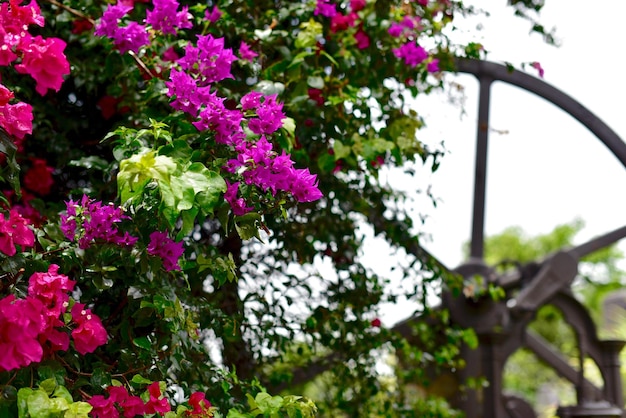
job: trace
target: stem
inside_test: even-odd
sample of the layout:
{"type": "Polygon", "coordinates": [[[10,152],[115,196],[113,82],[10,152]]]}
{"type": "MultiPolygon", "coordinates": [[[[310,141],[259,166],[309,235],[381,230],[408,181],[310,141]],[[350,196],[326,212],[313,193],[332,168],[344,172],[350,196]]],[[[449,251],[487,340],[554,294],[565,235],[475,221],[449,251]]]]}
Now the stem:
{"type": "Polygon", "coordinates": [[[151,72],[150,70],[142,60],[132,51],[128,51],[128,53],[134,60],[139,69],[147,74],[151,78],[156,78],[156,75],[151,72]]]}
{"type": "Polygon", "coordinates": [[[61,3],[55,0],[44,0],[49,3],[54,5],[74,15],[86,20],[93,25],[95,25],[96,21],[90,17],[79,11],[61,3]]]}

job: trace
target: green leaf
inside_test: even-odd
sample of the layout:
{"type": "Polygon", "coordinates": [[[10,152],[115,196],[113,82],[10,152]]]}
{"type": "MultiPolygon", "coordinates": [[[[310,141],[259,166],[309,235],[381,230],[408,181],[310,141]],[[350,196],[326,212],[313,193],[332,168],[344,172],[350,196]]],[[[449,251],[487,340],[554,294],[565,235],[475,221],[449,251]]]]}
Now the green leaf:
{"type": "Polygon", "coordinates": [[[148,379],[145,378],[138,374],[135,374],[131,380],[131,383],[134,383],[140,385],[148,385],[152,383],[152,380],[148,379]]]}
{"type": "Polygon", "coordinates": [[[152,349],[152,344],[149,339],[145,336],[144,336],[133,339],[133,344],[138,347],[143,349],[149,351],[152,349]]]}
{"type": "Polygon", "coordinates": [[[235,218],[235,228],[238,234],[242,240],[248,240],[254,238],[260,239],[259,231],[255,217],[248,215],[259,215],[255,213],[250,213],[245,215],[235,218]]]}
{"type": "Polygon", "coordinates": [[[68,408],[63,417],[66,418],[89,418],[89,413],[93,408],[89,403],[85,402],[77,402],[70,404],[68,408]]]}
{"type": "Polygon", "coordinates": [[[309,76],[307,79],[307,84],[311,87],[317,89],[323,89],[325,84],[323,78],[319,76],[309,76]]]}
{"type": "Polygon", "coordinates": [[[53,393],[57,386],[57,383],[55,378],[49,378],[39,383],[39,387],[43,390],[49,395],[53,393]]]}
{"type": "Polygon", "coordinates": [[[142,194],[145,187],[151,180],[157,180],[159,184],[169,182],[170,176],[177,170],[178,166],[170,157],[162,155],[157,155],[155,151],[144,149],[139,153],[133,156],[120,162],[120,170],[117,177],[118,189],[122,203],[142,194]]]}
{"type": "Polygon", "coordinates": [[[73,399],[70,393],[66,387],[62,386],[57,386],[53,394],[53,397],[58,398],[62,398],[66,400],[68,404],[73,403],[73,399]]]}
{"type": "Polygon", "coordinates": [[[77,160],[73,160],[68,163],[69,166],[81,167],[89,170],[93,169],[103,171],[109,169],[109,162],[101,157],[97,156],[87,156],[81,158],[77,160]]]}
{"type": "Polygon", "coordinates": [[[333,143],[334,156],[335,160],[337,160],[345,158],[349,156],[352,152],[352,150],[350,146],[348,146],[344,145],[341,141],[337,140],[333,143]]]}
{"type": "Polygon", "coordinates": [[[6,178],[19,198],[21,195],[21,190],[19,180],[20,167],[15,159],[17,148],[14,142],[8,134],[3,128],[0,128],[0,152],[6,155],[6,159],[8,172],[6,178]]]}
{"type": "Polygon", "coordinates": [[[30,388],[20,388],[17,395],[18,414],[18,418],[28,418],[28,399],[34,390],[30,388]]]}
{"type": "Polygon", "coordinates": [[[255,398],[255,402],[259,410],[264,414],[271,414],[279,412],[280,409],[283,403],[283,398],[279,396],[272,396],[265,392],[262,392],[257,394],[255,398]]]}
{"type": "Polygon", "coordinates": [[[65,382],[66,370],[59,363],[50,361],[45,364],[40,365],[37,369],[38,374],[40,379],[43,380],[54,378],[57,385],[63,385],[65,382]]]}
{"type": "Polygon", "coordinates": [[[42,390],[35,390],[27,397],[27,407],[28,413],[31,418],[49,418],[50,414],[53,410],[53,406],[47,394],[42,390]]]}
{"type": "Polygon", "coordinates": [[[92,373],[91,380],[90,378],[91,385],[97,388],[103,388],[111,384],[111,378],[110,374],[105,371],[102,367],[96,367],[92,373]]]}

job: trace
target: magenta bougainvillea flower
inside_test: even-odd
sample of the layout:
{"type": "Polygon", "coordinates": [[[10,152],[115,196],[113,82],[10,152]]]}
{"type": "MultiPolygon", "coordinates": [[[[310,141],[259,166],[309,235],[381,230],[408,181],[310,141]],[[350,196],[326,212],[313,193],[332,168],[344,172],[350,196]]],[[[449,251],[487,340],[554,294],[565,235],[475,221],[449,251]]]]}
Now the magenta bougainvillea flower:
{"type": "Polygon", "coordinates": [[[113,40],[114,44],[122,54],[131,51],[137,53],[141,47],[150,44],[150,39],[146,27],[134,21],[129,22],[126,26],[120,26],[121,20],[125,15],[133,9],[133,7],[120,3],[113,5],[109,5],[103,14],[95,29],[94,34],[98,36],[105,36],[113,40]]]}
{"type": "Polygon", "coordinates": [[[192,16],[188,11],[188,7],[184,6],[179,12],[178,10],[180,6],[178,1],[174,0],[153,0],[154,10],[148,10],[146,16],[146,23],[150,24],[154,30],[158,30],[166,34],[175,34],[178,28],[182,29],[191,28],[192,26],[191,20],[192,16]]]}
{"type": "Polygon", "coordinates": [[[12,256],[16,254],[16,249],[15,245],[20,245],[23,247],[32,247],[34,244],[34,233],[28,226],[27,221],[15,210],[10,210],[8,218],[0,217],[0,251],[7,255],[12,256]]]}
{"type": "Polygon", "coordinates": [[[35,272],[29,279],[28,292],[29,296],[39,299],[43,304],[46,309],[58,317],[66,308],[66,304],[69,300],[69,292],[73,291],[76,282],[70,279],[66,276],[58,272],[60,266],[53,264],[48,267],[48,272],[35,272]]]}
{"type": "Polygon", "coordinates": [[[218,21],[221,17],[223,13],[219,10],[217,6],[214,6],[209,12],[208,8],[205,12],[205,19],[212,23],[214,23],[218,21]]]}
{"type": "Polygon", "coordinates": [[[76,303],[72,308],[71,313],[73,321],[78,325],[71,333],[76,351],[81,354],[91,353],[98,347],[106,343],[108,337],[106,332],[99,317],[92,313],[90,309],[86,309],[84,304],[80,303],[76,303]]]}
{"type": "Polygon", "coordinates": [[[369,47],[370,43],[370,39],[368,35],[361,29],[360,29],[355,33],[354,37],[356,41],[356,44],[359,49],[365,49],[369,47]]]}
{"type": "Polygon", "coordinates": [[[439,72],[440,71],[439,66],[439,59],[431,59],[427,64],[427,71],[431,73],[439,72]]]}
{"type": "Polygon", "coordinates": [[[20,368],[41,360],[43,355],[43,349],[37,338],[44,327],[44,321],[41,313],[43,308],[41,302],[36,299],[28,297],[24,299],[16,300],[14,295],[10,295],[0,300],[0,354],[0,370],[6,371],[20,368]]]}
{"type": "Polygon", "coordinates": [[[178,263],[179,258],[184,252],[184,247],[182,242],[176,242],[169,238],[166,232],[155,231],[150,234],[150,242],[147,248],[148,254],[160,257],[163,261],[163,265],[166,271],[180,270],[180,267],[178,263]]]}
{"type": "Polygon", "coordinates": [[[171,410],[171,407],[167,399],[163,397],[159,384],[159,382],[154,382],[148,386],[149,399],[145,406],[145,412],[148,414],[153,414],[157,413],[162,416],[171,410]]]}
{"type": "Polygon", "coordinates": [[[200,392],[193,392],[190,397],[188,403],[193,409],[185,412],[185,416],[194,418],[198,418],[211,417],[212,415],[210,410],[212,405],[206,398],[204,393],[200,392]]]}
{"type": "Polygon", "coordinates": [[[540,78],[543,78],[544,76],[544,70],[540,63],[536,61],[531,63],[531,66],[538,71],[540,78]]]}
{"type": "Polygon", "coordinates": [[[6,104],[0,107],[0,126],[6,130],[8,134],[20,140],[21,140],[28,134],[32,133],[33,114],[31,105],[23,102],[20,102],[15,104],[6,104]]]}
{"type": "Polygon", "coordinates": [[[232,184],[226,181],[227,186],[227,190],[224,196],[225,200],[229,203],[234,214],[234,215],[239,216],[243,215],[253,210],[253,207],[246,206],[245,200],[241,197],[237,197],[240,182],[236,182],[232,184]]]}
{"type": "Polygon", "coordinates": [[[231,48],[224,48],[224,38],[215,38],[210,35],[198,35],[197,47],[190,43],[185,47],[185,55],[177,61],[180,66],[191,74],[195,74],[202,78],[199,85],[205,85],[223,80],[227,78],[233,78],[231,71],[231,65],[237,59],[231,48]]]}
{"type": "Polygon", "coordinates": [[[239,52],[239,57],[243,60],[247,61],[252,62],[254,58],[258,56],[258,54],[252,50],[251,50],[249,45],[243,41],[242,40],[240,45],[239,52]]]}
{"type": "Polygon", "coordinates": [[[58,92],[64,80],[63,76],[70,73],[70,66],[64,54],[66,43],[60,39],[56,38],[43,38],[39,36],[31,38],[28,42],[24,42],[25,46],[19,48],[22,55],[21,63],[14,66],[19,73],[28,74],[36,81],[36,90],[40,95],[45,95],[49,88],[58,92]]]}
{"type": "Polygon", "coordinates": [[[128,218],[121,207],[117,207],[111,204],[107,205],[103,205],[101,201],[95,201],[84,194],[80,203],[72,200],[66,202],[66,214],[61,215],[61,229],[65,237],[72,241],[77,241],[81,249],[89,248],[93,242],[108,242],[123,246],[132,246],[137,242],[138,238],[132,236],[126,232],[124,233],[118,230],[116,224],[128,218]]]}
{"type": "Polygon", "coordinates": [[[392,50],[395,56],[402,59],[408,66],[415,67],[426,60],[428,58],[428,54],[426,50],[422,47],[413,42],[407,42],[400,47],[392,50]]]}
{"type": "Polygon", "coordinates": [[[314,16],[321,15],[330,18],[334,17],[338,13],[337,10],[336,5],[328,0],[317,0],[316,7],[314,11],[314,16]]]}

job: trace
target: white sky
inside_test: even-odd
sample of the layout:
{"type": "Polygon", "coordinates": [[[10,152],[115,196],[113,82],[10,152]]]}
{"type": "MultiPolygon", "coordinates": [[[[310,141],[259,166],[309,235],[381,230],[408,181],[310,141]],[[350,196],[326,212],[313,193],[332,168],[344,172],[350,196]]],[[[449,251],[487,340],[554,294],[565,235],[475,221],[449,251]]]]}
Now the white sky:
{"type": "MultiPolygon", "coordinates": [[[[508,134],[490,133],[487,175],[486,236],[517,224],[530,234],[547,233],[557,225],[581,218],[587,224],[580,237],[581,241],[626,225],[626,170],[604,145],[580,123],[542,98],[503,83],[493,83],[490,127],[508,134]]],[[[626,62],[624,53],[626,1],[609,0],[596,4],[580,0],[548,0],[539,20],[547,27],[555,26],[562,45],[558,48],[545,45],[538,35],[529,36],[529,23],[513,16],[513,9],[505,7],[506,0],[473,2],[489,10],[492,17],[480,20],[485,23],[480,40],[490,52],[487,59],[497,62],[507,61],[516,64],[538,60],[545,70],[544,80],[578,100],[626,140],[626,85],[621,74],[626,62]]],[[[425,117],[428,127],[420,132],[420,138],[428,143],[444,142],[449,154],[443,158],[441,168],[431,176],[426,170],[410,182],[389,179],[405,188],[424,189],[431,183],[433,194],[442,200],[434,211],[426,200],[421,200],[415,212],[430,214],[421,230],[432,235],[431,242],[423,242],[424,246],[449,267],[456,267],[463,261],[462,246],[470,238],[474,168],[474,155],[477,113],[477,83],[472,76],[460,75],[457,81],[464,85],[467,98],[465,116],[461,117],[459,109],[447,104],[445,94],[419,100],[415,109],[425,117]]],[[[407,315],[398,317],[390,311],[386,322],[393,323],[407,315]]],[[[371,250],[379,251],[378,244],[371,243],[371,250]]],[[[537,75],[533,68],[526,68],[530,74],[537,75]]],[[[626,242],[619,246],[626,251],[626,242]]]]}

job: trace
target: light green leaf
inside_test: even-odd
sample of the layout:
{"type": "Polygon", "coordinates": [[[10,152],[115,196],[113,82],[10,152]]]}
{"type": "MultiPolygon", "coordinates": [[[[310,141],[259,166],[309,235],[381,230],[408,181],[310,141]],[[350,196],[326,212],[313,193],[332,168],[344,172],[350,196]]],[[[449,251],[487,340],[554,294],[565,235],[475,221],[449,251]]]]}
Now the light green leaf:
{"type": "Polygon", "coordinates": [[[53,393],[57,386],[57,383],[55,378],[49,378],[42,381],[39,385],[39,387],[43,390],[49,395],[53,393]]]}
{"type": "Polygon", "coordinates": [[[28,413],[31,418],[48,418],[52,409],[51,401],[46,393],[42,390],[35,390],[27,397],[27,407],[28,413]]]}
{"type": "Polygon", "coordinates": [[[348,146],[344,145],[341,141],[337,140],[333,143],[334,156],[335,160],[337,160],[345,158],[349,156],[352,152],[352,150],[350,146],[348,146]]]}
{"type": "Polygon", "coordinates": [[[65,413],[64,418],[89,418],[89,413],[93,408],[89,403],[85,402],[76,402],[69,405],[69,407],[65,413]]]}
{"type": "Polygon", "coordinates": [[[28,418],[28,399],[34,390],[30,388],[22,388],[18,390],[17,398],[18,414],[18,418],[28,418]]]}
{"type": "Polygon", "coordinates": [[[307,84],[311,87],[317,89],[323,89],[325,84],[323,78],[319,76],[309,76],[307,79],[307,84]]]}

